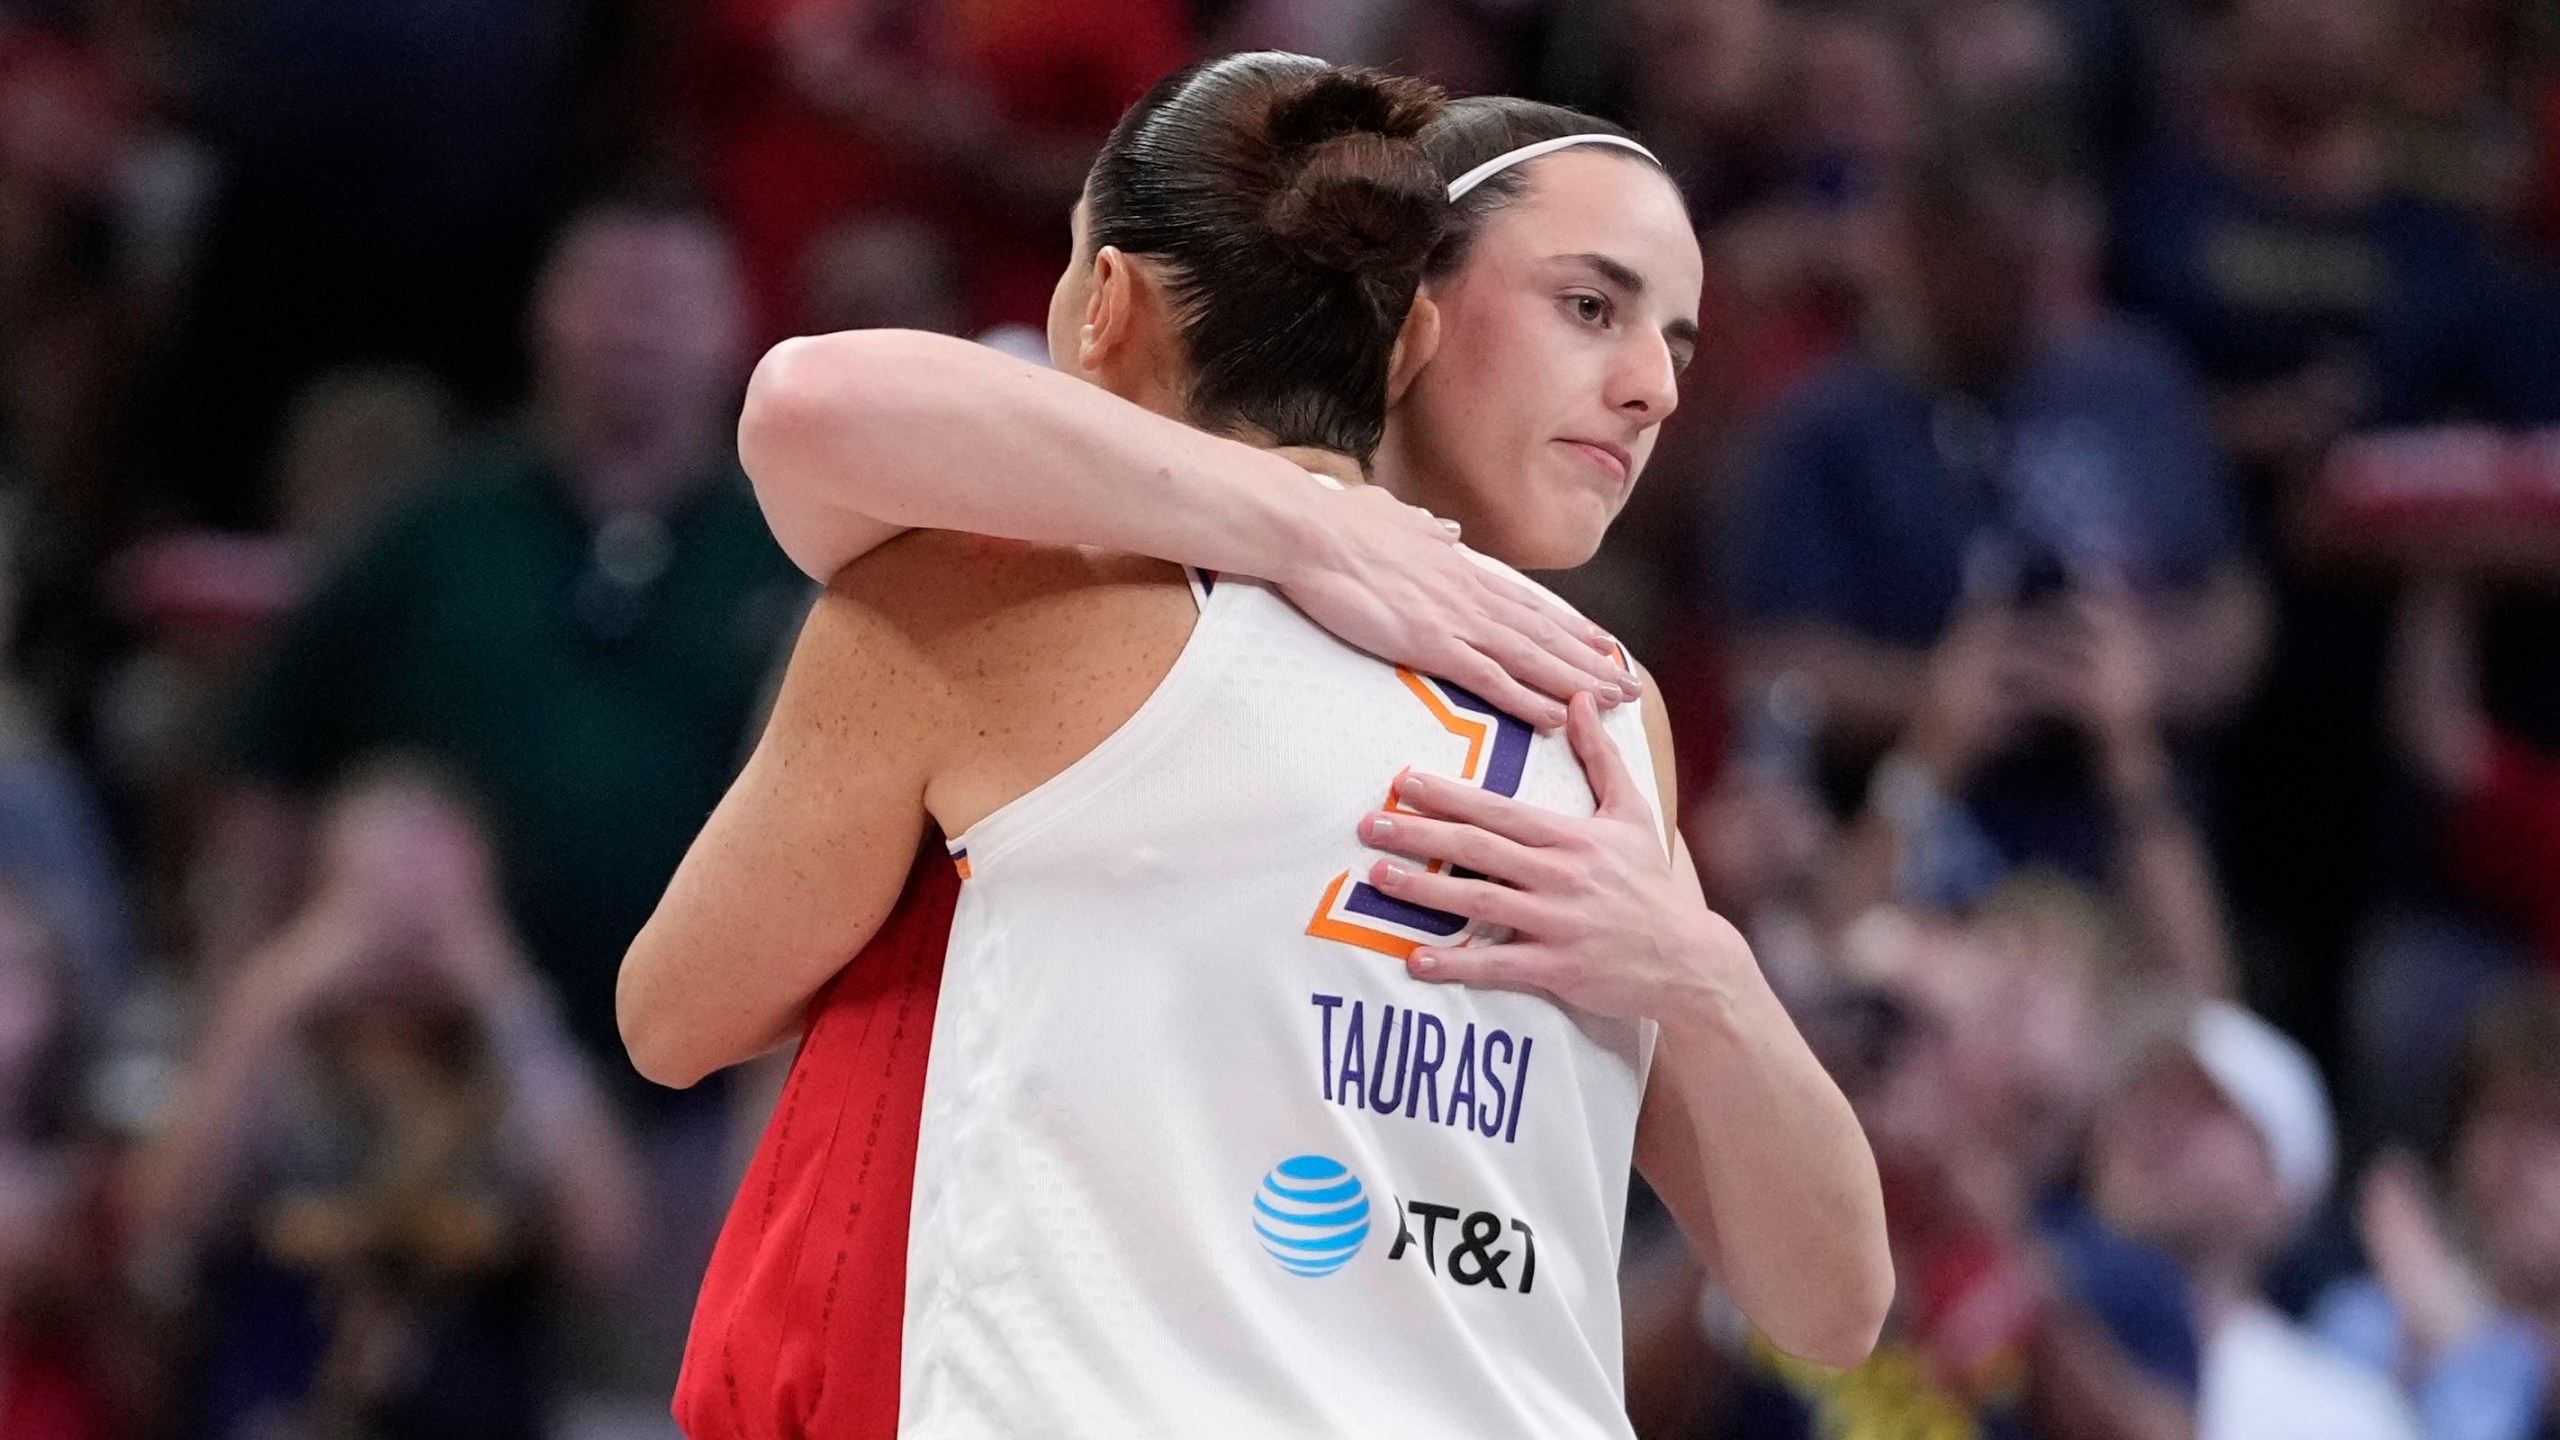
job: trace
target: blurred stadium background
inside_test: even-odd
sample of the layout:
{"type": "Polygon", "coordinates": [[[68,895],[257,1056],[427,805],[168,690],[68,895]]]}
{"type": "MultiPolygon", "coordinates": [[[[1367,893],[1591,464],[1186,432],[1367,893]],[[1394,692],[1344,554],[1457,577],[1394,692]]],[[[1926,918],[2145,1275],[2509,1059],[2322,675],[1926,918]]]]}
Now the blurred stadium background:
{"type": "Polygon", "coordinates": [[[611,1025],[612,968],[737,759],[807,590],[763,535],[729,441],[746,363],[788,333],[908,325],[1031,347],[1084,164],[1114,115],[1157,76],[1198,53],[1278,46],[1583,106],[1639,126],[1685,186],[1710,262],[1703,355],[1644,485],[1601,560],[1557,583],[1653,663],[1680,721],[1687,829],[1708,880],[1861,1108],[1887,1171],[1902,1295],[1882,1352],[1848,1377],[1805,1371],[1757,1346],[1641,1196],[1626,1247],[1630,1409],[1650,1437],[2369,1436],[2528,1440],[2560,1433],[2560,497],[2560,6],[2500,0],[0,0],[0,1438],[660,1436],[689,1301],[774,1077],[654,1092],[624,1062],[611,1025]]]}

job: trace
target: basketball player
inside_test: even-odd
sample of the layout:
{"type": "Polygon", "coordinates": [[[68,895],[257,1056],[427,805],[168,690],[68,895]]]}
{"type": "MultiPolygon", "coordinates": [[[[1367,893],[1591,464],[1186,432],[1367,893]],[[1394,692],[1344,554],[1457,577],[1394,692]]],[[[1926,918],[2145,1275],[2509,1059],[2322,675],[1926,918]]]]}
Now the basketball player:
{"type": "MultiPolygon", "coordinates": [[[[770,732],[626,964],[625,1026],[645,1070],[681,1081],[794,1027],[810,990],[877,922],[925,816],[956,834],[967,871],[925,1089],[904,1312],[903,1427],[911,1433],[1620,1433],[1614,1259],[1624,1163],[1634,1150],[1773,1340],[1818,1358],[1850,1360],[1871,1340],[1887,1286],[1871,1163],[1841,1103],[1682,864],[1667,862],[1637,714],[1575,707],[1571,752],[1452,685],[1383,666],[1327,638],[1264,586],[1199,577],[1187,593],[1143,563],[918,534],[867,557],[814,616],[770,732]],[[1340,826],[1366,809],[1365,839],[1430,865],[1374,859],[1340,826]],[[1451,775],[1380,789],[1406,767],[1451,775]]],[[[1403,126],[1424,106],[1398,86],[1258,56],[1179,76],[1132,112],[1096,170],[1051,339],[1063,363],[1128,397],[1225,428],[1325,447],[1293,458],[1350,482],[1375,437],[1403,296],[1378,294],[1425,258],[1388,200],[1413,187],[1390,140],[1338,122],[1350,95],[1403,126]],[[1251,345],[1300,313],[1342,329],[1340,344],[1251,345]]],[[[1698,258],[1669,186],[1651,174],[1650,227],[1597,274],[1652,328],[1696,301],[1698,258]]],[[[1657,385],[1611,409],[1588,465],[1620,482],[1606,495],[1586,476],[1547,511],[1598,536],[1672,398],[1667,350],[1657,385]]],[[[785,1400],[750,1383],[725,1387],[731,1412],[785,1400]]],[[[708,1396],[686,1418],[701,1434],[727,1425],[708,1396]]]]}

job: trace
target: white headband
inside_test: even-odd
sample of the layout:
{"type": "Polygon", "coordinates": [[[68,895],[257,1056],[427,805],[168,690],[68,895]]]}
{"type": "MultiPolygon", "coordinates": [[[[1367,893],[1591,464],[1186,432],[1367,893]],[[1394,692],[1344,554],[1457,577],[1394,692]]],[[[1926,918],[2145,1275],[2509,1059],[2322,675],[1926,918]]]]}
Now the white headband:
{"type": "Polygon", "coordinates": [[[1634,152],[1660,165],[1658,158],[1642,145],[1622,136],[1600,133],[1588,133],[1561,137],[1527,145],[1502,154],[1473,168],[1449,184],[1446,197],[1452,204],[1493,176],[1518,164],[1576,145],[1599,144],[1617,146],[1634,152]]]}

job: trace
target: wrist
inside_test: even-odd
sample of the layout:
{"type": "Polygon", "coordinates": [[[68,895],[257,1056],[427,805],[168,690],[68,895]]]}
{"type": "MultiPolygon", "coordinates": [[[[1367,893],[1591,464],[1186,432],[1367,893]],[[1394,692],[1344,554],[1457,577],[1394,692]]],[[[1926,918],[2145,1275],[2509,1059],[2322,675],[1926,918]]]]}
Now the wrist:
{"type": "Polygon", "coordinates": [[[1686,1043],[1715,1043],[1736,1040],[1751,1032],[1754,997],[1773,999],[1745,938],[1728,922],[1710,913],[1705,928],[1692,940],[1674,971],[1676,978],[1665,986],[1654,1007],[1652,1017],[1666,1034],[1677,1035],[1686,1043]]]}
{"type": "Polygon", "coordinates": [[[1230,511],[1242,518],[1235,540],[1244,553],[1239,561],[1227,568],[1286,588],[1314,575],[1341,569],[1340,538],[1333,511],[1341,492],[1285,460],[1259,451],[1257,456],[1273,468],[1268,482],[1257,474],[1239,497],[1244,503],[1230,511]]]}

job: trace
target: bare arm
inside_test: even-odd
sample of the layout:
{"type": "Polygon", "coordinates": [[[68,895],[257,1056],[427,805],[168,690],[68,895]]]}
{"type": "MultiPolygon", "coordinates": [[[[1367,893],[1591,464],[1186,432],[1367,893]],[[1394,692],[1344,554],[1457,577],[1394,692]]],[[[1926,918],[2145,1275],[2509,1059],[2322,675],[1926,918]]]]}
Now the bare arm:
{"type": "MultiPolygon", "coordinates": [[[[1722,984],[1697,996],[1697,1004],[1659,1016],[1661,1032],[1637,1137],[1637,1164],[1746,1315],[1783,1350],[1825,1364],[1856,1364],[1871,1348],[1891,1302],[1894,1283],[1875,1161],[1849,1103],[1813,1054],[1765,981],[1739,934],[1712,915],[1743,963],[1721,967],[1722,984]]],[[[1658,703],[1646,715],[1666,815],[1678,814],[1668,720],[1658,703]]],[[[1688,893],[1700,890],[1687,847],[1674,833],[1675,867],[1688,893]]]]}
{"type": "Polygon", "coordinates": [[[1270,579],[1320,544],[1314,504],[1322,485],[1285,458],[1153,414],[1090,384],[963,340],[920,332],[880,330],[788,339],[755,369],[740,422],[740,454],[778,541],[801,568],[822,581],[905,528],[936,528],[1051,544],[1086,544],[1270,579]]]}
{"type": "Polygon", "coordinates": [[[768,353],[751,382],[739,430],[740,454],[777,541],[802,569],[823,580],[904,529],[925,528],[1154,557],[1269,580],[1320,625],[1363,650],[1464,683],[1495,704],[1551,728],[1562,723],[1562,698],[1590,689],[1607,702],[1636,688],[1598,629],[1471,560],[1441,523],[1372,486],[1334,489],[1279,454],[1204,433],[1073,378],[949,336],[881,329],[791,339],[768,353]]]}
{"type": "Polygon", "coordinates": [[[627,951],[617,983],[617,1019],[636,1068],[657,1083],[680,1087],[774,1047],[798,1025],[808,999],[865,944],[891,911],[926,829],[925,787],[938,749],[942,686],[918,641],[839,588],[820,599],[803,628],[768,725],[745,767],[689,849],[655,911],[627,951]]]}

